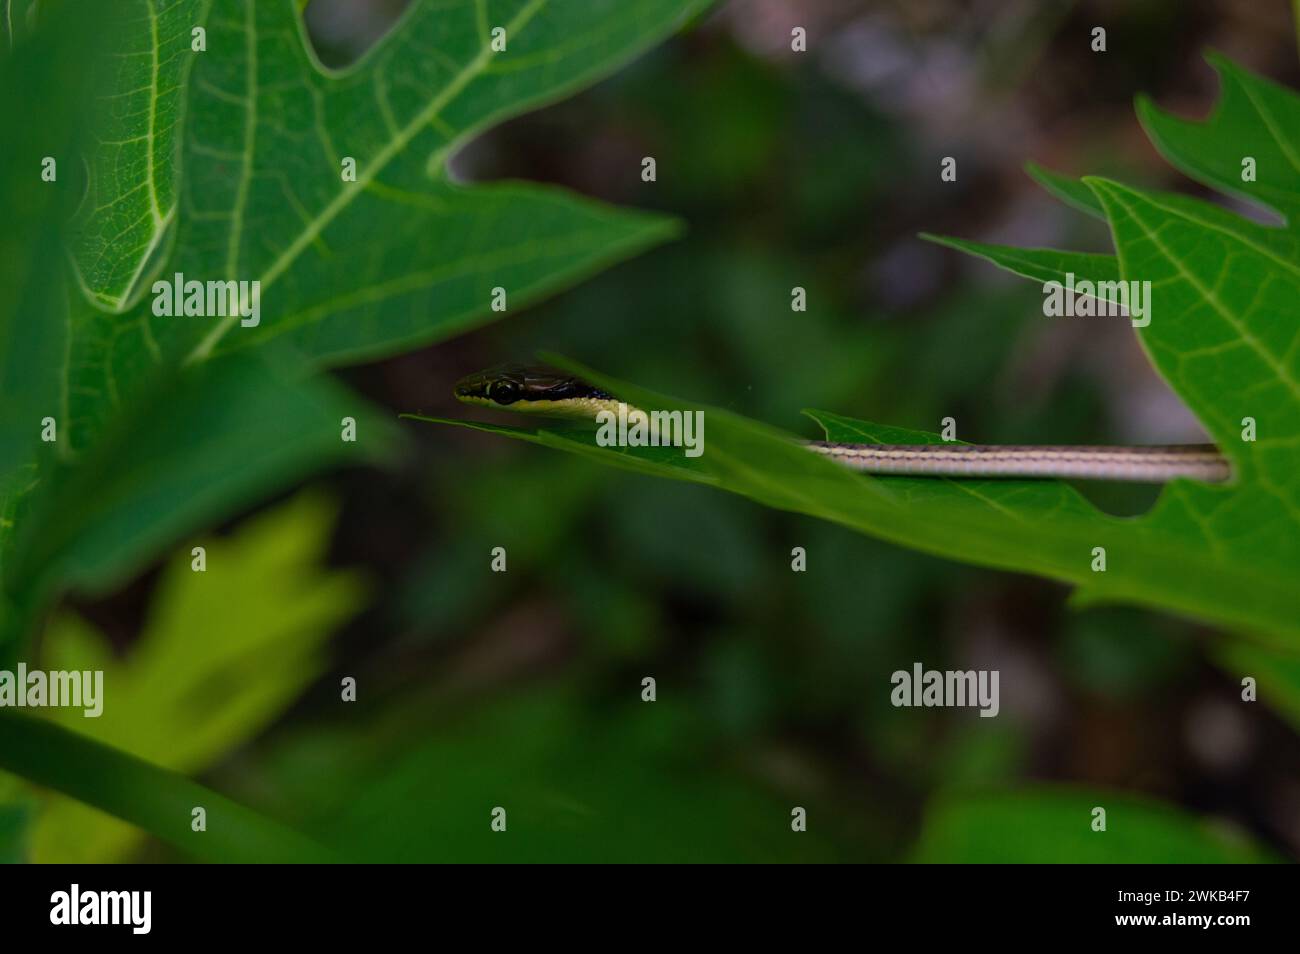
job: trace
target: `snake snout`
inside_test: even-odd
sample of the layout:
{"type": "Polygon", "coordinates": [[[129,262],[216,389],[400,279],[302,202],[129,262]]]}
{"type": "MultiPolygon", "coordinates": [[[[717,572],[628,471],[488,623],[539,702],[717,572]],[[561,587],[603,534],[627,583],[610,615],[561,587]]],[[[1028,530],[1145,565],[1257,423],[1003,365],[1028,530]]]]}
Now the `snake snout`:
{"type": "Polygon", "coordinates": [[[482,374],[473,374],[460,379],[453,385],[453,396],[460,400],[468,400],[485,397],[488,383],[482,374]]]}

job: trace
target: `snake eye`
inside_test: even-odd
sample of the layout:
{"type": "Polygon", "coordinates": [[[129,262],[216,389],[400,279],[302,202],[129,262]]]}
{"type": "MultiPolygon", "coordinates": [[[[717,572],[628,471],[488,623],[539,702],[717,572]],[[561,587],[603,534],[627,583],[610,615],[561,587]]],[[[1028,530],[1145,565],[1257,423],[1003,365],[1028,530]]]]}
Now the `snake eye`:
{"type": "Polygon", "coordinates": [[[496,403],[502,405],[509,405],[519,400],[521,396],[521,387],[516,383],[509,380],[499,380],[491,383],[488,390],[488,397],[496,403]]]}

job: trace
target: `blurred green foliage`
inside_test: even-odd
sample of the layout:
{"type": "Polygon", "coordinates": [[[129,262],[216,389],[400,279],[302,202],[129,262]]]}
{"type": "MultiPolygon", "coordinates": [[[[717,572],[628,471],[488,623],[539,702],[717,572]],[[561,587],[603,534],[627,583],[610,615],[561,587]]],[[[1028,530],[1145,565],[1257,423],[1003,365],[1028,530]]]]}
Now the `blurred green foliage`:
{"type": "Polygon", "coordinates": [[[1020,791],[943,799],[929,809],[921,838],[910,860],[919,862],[980,863],[1051,863],[1065,861],[1080,863],[1240,863],[1278,860],[1250,843],[1239,831],[1194,821],[1155,803],[1107,792],[1061,789],[1033,789],[1020,791]]]}
{"type": "MultiPolygon", "coordinates": [[[[46,627],[41,665],[55,670],[102,670],[106,695],[102,716],[87,719],[79,709],[53,709],[53,717],[67,728],[187,775],[202,771],[273,724],[325,667],[325,642],[332,631],[362,608],[365,592],[357,573],[327,570],[319,565],[333,524],[333,506],[319,496],[305,494],[243,524],[232,537],[197,540],[205,569],[193,570],[196,557],[184,552],[167,565],[156,586],[148,617],[126,656],[118,660],[100,632],[74,613],[61,613],[46,627]]],[[[53,795],[40,814],[32,837],[35,860],[93,862],[120,860],[141,840],[137,829],[73,800],[53,795]]]]}

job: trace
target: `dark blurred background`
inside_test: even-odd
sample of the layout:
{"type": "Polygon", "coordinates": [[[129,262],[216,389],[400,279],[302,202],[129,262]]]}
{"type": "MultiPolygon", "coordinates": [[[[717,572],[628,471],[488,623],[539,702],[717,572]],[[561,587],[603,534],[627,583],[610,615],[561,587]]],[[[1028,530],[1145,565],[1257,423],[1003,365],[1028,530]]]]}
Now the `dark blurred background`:
{"type": "MultiPolygon", "coordinates": [[[[1052,781],[1151,796],[1261,841],[1283,856],[1300,854],[1300,751],[1294,730],[1263,706],[1239,706],[1237,681],[1211,663],[1213,631],[1127,608],[1069,609],[1063,586],[949,563],[707,489],[625,474],[574,457],[473,432],[408,423],[409,448],[396,470],[342,472],[319,482],[329,564],[368,582],[346,621],[320,633],[322,670],[192,761],[216,787],[376,857],[416,859],[893,860],[911,856],[933,797],[1052,781]],[[992,720],[966,710],[892,708],[889,675],[920,660],[929,668],[1000,669],[1003,712],[992,720]],[[510,810],[510,845],[487,838],[488,811],[498,804],[510,810]],[[808,808],[809,832],[791,838],[790,808],[808,808]],[[358,679],[358,702],[340,707],[339,679],[358,679]],[[790,572],[791,547],[807,548],[808,572],[790,572]],[[494,546],[507,548],[509,572],[489,572],[494,546]],[[642,677],[657,678],[658,702],[640,702],[642,677]]],[[[1019,443],[1181,442],[1202,436],[1195,421],[1151,371],[1125,321],[1044,321],[1039,289],[916,237],[923,231],[1015,244],[1106,250],[1105,226],[1050,199],[1021,170],[1026,159],[1069,174],[1103,174],[1148,186],[1200,192],[1156,156],[1131,109],[1139,91],[1181,115],[1205,115],[1217,95],[1207,47],[1287,85],[1300,86],[1295,33],[1285,2],[812,2],[735,0],[588,92],[490,131],[452,161],[462,181],[518,178],[550,182],[617,204],[669,212],[684,222],[684,236],[549,301],[453,341],[345,373],[348,382],[390,411],[465,416],[449,395],[457,376],[553,350],[649,388],[728,408],[812,438],[804,406],[926,430],[953,415],[965,440],[1019,443]],[[957,157],[958,182],[940,183],[941,157],[957,157]],[[808,53],[790,51],[791,26],[808,29],[808,53]],[[790,288],[807,288],[808,312],[790,312],[790,288]],[[657,158],[657,182],[640,181],[641,157],[657,158]],[[1106,27],[1107,53],[1090,50],[1092,27],[1106,27]]],[[[357,57],[405,7],[400,0],[312,0],[305,15],[323,60],[338,65],[357,57]]],[[[114,598],[77,609],[122,649],[156,614],[161,570],[114,598]]],[[[1152,503],[1152,489],[1087,488],[1105,510],[1138,514],[1152,503]]],[[[163,850],[134,843],[117,850],[158,858],[163,850]]],[[[1023,831],[1050,854],[1054,832],[1023,831]]],[[[233,542],[255,514],[225,529],[233,542]]]]}

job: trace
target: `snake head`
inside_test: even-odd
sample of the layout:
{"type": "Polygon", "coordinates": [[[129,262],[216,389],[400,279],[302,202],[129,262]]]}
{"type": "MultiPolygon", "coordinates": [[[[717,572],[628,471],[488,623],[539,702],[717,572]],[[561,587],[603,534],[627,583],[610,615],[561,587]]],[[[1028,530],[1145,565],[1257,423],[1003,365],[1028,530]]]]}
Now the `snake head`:
{"type": "Polygon", "coordinates": [[[611,401],[610,395],[571,374],[550,367],[512,363],[496,366],[461,379],[454,385],[454,396],[463,403],[518,411],[559,415],[588,415],[597,402],[611,401]]]}
{"type": "Polygon", "coordinates": [[[520,400],[525,390],[529,370],[526,366],[517,364],[504,364],[464,377],[454,385],[454,394],[457,399],[466,403],[483,406],[508,406],[520,400]]]}

